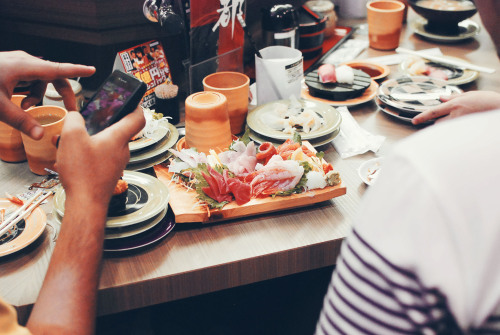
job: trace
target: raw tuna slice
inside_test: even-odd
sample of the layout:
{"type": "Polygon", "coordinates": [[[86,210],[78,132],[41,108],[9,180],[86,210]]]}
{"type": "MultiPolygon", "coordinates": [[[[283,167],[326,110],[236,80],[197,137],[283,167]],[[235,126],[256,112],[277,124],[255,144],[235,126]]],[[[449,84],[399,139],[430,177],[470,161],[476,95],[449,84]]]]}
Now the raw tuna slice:
{"type": "Polygon", "coordinates": [[[321,83],[336,83],[337,81],[335,66],[331,64],[322,64],[318,69],[318,75],[321,83]]]}

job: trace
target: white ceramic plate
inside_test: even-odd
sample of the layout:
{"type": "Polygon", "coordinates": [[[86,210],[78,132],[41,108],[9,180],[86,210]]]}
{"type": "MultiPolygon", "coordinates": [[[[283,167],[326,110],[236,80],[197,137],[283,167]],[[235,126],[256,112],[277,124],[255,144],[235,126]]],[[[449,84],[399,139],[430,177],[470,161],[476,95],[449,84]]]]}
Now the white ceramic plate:
{"type": "MultiPolygon", "coordinates": [[[[304,109],[311,109],[319,115],[325,122],[323,125],[314,131],[307,133],[300,132],[302,140],[306,140],[318,138],[330,134],[340,126],[342,120],[339,112],[334,108],[321,102],[299,99],[304,109]]],[[[247,126],[253,131],[263,136],[275,139],[282,140],[293,138],[293,134],[286,134],[281,131],[273,129],[266,124],[262,117],[264,114],[274,112],[274,103],[278,103],[290,104],[289,100],[279,100],[279,101],[268,103],[257,107],[248,113],[247,118],[247,126]]]]}
{"type": "Polygon", "coordinates": [[[480,26],[475,22],[471,20],[464,20],[458,24],[459,28],[459,33],[455,35],[441,35],[431,32],[426,29],[427,20],[421,17],[419,17],[410,23],[410,26],[414,33],[421,36],[433,41],[443,43],[454,43],[468,39],[474,37],[479,34],[480,30],[480,26]]]}
{"type": "MultiPolygon", "coordinates": [[[[427,60],[424,60],[426,64],[428,64],[443,71],[447,74],[448,78],[449,79],[445,81],[450,85],[463,85],[471,82],[477,79],[480,73],[477,71],[466,69],[463,70],[447,66],[443,64],[437,64],[427,60]]],[[[400,64],[400,69],[403,74],[410,76],[414,76],[409,71],[411,63],[411,58],[408,58],[400,64]]],[[[466,62],[463,59],[454,57],[447,56],[445,57],[442,58],[447,58],[451,60],[466,62]]]]}
{"type": "MultiPolygon", "coordinates": [[[[308,140],[308,141],[312,146],[316,148],[325,145],[329,143],[337,136],[340,131],[340,128],[338,128],[333,132],[325,136],[312,140],[308,140]]],[[[259,144],[261,144],[265,142],[271,142],[273,145],[277,146],[282,145],[283,141],[279,142],[274,139],[272,139],[266,138],[250,130],[249,135],[250,139],[259,144]]]]}
{"type": "Polygon", "coordinates": [[[151,146],[139,151],[132,152],[130,156],[129,164],[134,164],[146,161],[153,158],[161,155],[167,152],[169,148],[175,145],[179,137],[178,131],[174,125],[168,124],[169,132],[168,136],[164,137],[161,141],[152,146],[151,146]]]}
{"type": "MultiPolygon", "coordinates": [[[[2,241],[0,244],[0,257],[8,255],[18,251],[28,246],[36,240],[44,231],[47,221],[45,212],[38,206],[25,220],[18,223],[14,234],[7,236],[4,233],[2,241]]],[[[12,213],[20,206],[14,204],[7,199],[0,199],[0,209],[6,209],[6,211],[12,213]]]]}
{"type": "MultiPolygon", "coordinates": [[[[375,101],[379,109],[386,114],[387,114],[400,120],[408,123],[412,123],[412,119],[415,115],[407,113],[404,111],[398,110],[385,104],[378,99],[375,100],[375,101]]],[[[434,123],[434,121],[429,121],[424,123],[421,125],[426,125],[434,123]]]]}
{"type": "MultiPolygon", "coordinates": [[[[127,198],[127,208],[125,212],[118,216],[109,216],[106,224],[106,228],[115,228],[124,227],[143,222],[157,215],[168,207],[169,194],[168,189],[160,180],[149,175],[137,172],[125,171],[123,178],[129,185],[129,190],[127,198]]],[[[64,210],[65,194],[64,190],[61,186],[56,192],[54,199],[54,208],[59,216],[64,217],[64,210]]]]}
{"type": "Polygon", "coordinates": [[[430,108],[441,104],[440,97],[462,92],[458,87],[450,85],[447,82],[423,76],[417,76],[413,77],[405,76],[400,78],[390,79],[384,82],[379,88],[377,97],[384,103],[393,107],[409,112],[417,113],[422,112],[430,108]]]}
{"type": "Polygon", "coordinates": [[[161,120],[158,125],[156,129],[152,134],[147,137],[142,137],[134,141],[129,142],[129,148],[130,152],[132,152],[143,149],[152,145],[163,139],[168,134],[170,129],[168,120],[161,120]]]}
{"type": "Polygon", "coordinates": [[[380,157],[376,157],[378,158],[371,159],[361,164],[358,169],[358,174],[363,182],[368,185],[373,185],[375,182],[377,177],[381,170],[383,159],[380,157]]]}

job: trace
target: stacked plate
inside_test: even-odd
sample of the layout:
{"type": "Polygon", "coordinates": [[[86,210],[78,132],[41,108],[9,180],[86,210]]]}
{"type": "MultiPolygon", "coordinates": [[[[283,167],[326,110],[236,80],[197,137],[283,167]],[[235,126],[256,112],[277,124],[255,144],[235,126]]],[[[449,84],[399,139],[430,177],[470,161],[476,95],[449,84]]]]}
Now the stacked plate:
{"type": "Polygon", "coordinates": [[[411,123],[412,118],[418,114],[442,103],[440,99],[441,97],[463,92],[458,87],[450,85],[444,81],[421,76],[419,77],[402,77],[385,81],[380,87],[378,91],[376,102],[380,110],[392,116],[404,121],[411,123]]]}
{"type": "Polygon", "coordinates": [[[142,137],[129,143],[130,157],[130,161],[125,170],[130,170],[134,171],[141,170],[151,167],[164,161],[170,156],[168,149],[175,145],[179,137],[179,134],[176,128],[166,120],[162,120],[154,132],[146,137],[142,137]]]}
{"type": "MultiPolygon", "coordinates": [[[[323,122],[318,128],[307,133],[299,130],[296,131],[301,135],[302,140],[308,140],[315,148],[329,143],[337,136],[340,130],[340,125],[342,120],[339,112],[333,107],[324,103],[301,99],[300,100],[302,111],[308,109],[314,111],[323,122]]],[[[257,107],[248,113],[247,118],[247,125],[250,131],[249,135],[252,140],[258,143],[270,142],[276,145],[281,144],[289,138],[293,138],[293,134],[286,133],[274,126],[269,124],[269,119],[265,116],[276,112],[277,103],[290,105],[290,100],[279,100],[279,101],[268,103],[257,107]]]]}
{"type": "MultiPolygon", "coordinates": [[[[118,252],[129,251],[144,247],[158,241],[167,235],[173,228],[175,224],[173,213],[168,208],[169,193],[167,187],[158,179],[142,173],[125,171],[123,178],[128,184],[129,188],[127,194],[126,209],[114,216],[108,216],[106,226],[104,250],[110,252],[118,252]]],[[[61,186],[56,192],[54,199],[54,208],[56,213],[55,218],[61,222],[64,215],[65,191],[61,186]]]]}

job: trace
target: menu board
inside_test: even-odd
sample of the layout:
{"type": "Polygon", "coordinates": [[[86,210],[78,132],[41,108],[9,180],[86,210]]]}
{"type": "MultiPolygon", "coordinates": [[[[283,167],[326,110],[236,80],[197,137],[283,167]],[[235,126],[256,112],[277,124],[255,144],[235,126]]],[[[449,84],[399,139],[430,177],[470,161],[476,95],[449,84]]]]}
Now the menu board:
{"type": "Polygon", "coordinates": [[[119,52],[115,59],[114,69],[120,69],[125,72],[133,75],[147,84],[147,90],[142,101],[142,106],[146,108],[150,108],[155,105],[155,101],[154,88],[164,83],[171,83],[172,80],[169,66],[162,46],[159,41],[152,40],[119,52]]]}

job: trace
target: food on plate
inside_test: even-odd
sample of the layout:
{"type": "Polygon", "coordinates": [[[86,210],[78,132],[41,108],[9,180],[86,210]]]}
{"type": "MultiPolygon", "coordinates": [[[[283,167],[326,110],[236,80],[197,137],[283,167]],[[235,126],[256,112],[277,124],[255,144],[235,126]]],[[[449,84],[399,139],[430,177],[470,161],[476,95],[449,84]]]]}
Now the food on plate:
{"type": "Polygon", "coordinates": [[[333,64],[322,64],[318,69],[318,75],[320,82],[324,84],[337,83],[347,84],[352,85],[354,82],[354,73],[351,67],[346,65],[342,65],[336,68],[333,64]]]}
{"type": "Polygon", "coordinates": [[[262,122],[267,125],[272,129],[281,131],[286,134],[291,134],[298,132],[309,133],[316,130],[326,123],[322,116],[310,108],[304,108],[300,102],[295,96],[291,96],[289,105],[280,101],[273,104],[272,112],[266,113],[262,113],[260,117],[262,122]]]}
{"type": "Polygon", "coordinates": [[[454,11],[473,10],[476,8],[473,2],[471,1],[444,0],[437,1],[433,0],[421,0],[417,1],[416,5],[426,8],[439,10],[450,11],[454,11]]]}
{"type": "Polygon", "coordinates": [[[336,67],[326,64],[308,73],[305,77],[305,83],[307,86],[311,96],[322,98],[335,101],[343,101],[361,96],[370,86],[372,82],[371,76],[359,69],[354,69],[347,65],[343,65],[336,67]]]}
{"type": "Polygon", "coordinates": [[[430,65],[433,63],[428,63],[423,59],[419,57],[410,57],[407,61],[406,65],[408,69],[408,73],[411,75],[424,75],[435,79],[446,80],[450,79],[448,75],[444,69],[436,66],[430,65]]]}
{"type": "Polygon", "coordinates": [[[113,216],[118,214],[126,209],[126,205],[128,190],[128,184],[124,179],[119,179],[116,185],[108,207],[108,215],[113,216]]]}
{"type": "Polygon", "coordinates": [[[369,169],[368,172],[367,179],[370,183],[375,181],[380,173],[381,168],[380,164],[377,164],[377,165],[369,169]]]}
{"type": "Polygon", "coordinates": [[[15,196],[13,196],[6,192],[6,194],[5,192],[7,198],[10,202],[20,206],[24,205],[24,202],[22,200],[15,196]]]}
{"type": "Polygon", "coordinates": [[[341,184],[340,175],[334,170],[332,165],[323,160],[323,153],[317,153],[311,145],[305,142],[301,144],[300,137],[296,133],[295,140],[289,139],[277,147],[268,142],[262,144],[258,147],[245,136],[233,142],[227,150],[217,153],[213,150],[207,155],[192,148],[179,150],[169,149],[175,156],[170,159],[169,172],[173,173],[172,180],[197,193],[197,197],[201,205],[221,209],[228,203],[235,201],[239,206],[249,202],[252,198],[286,196],[341,184]]]}
{"type": "Polygon", "coordinates": [[[336,83],[337,81],[335,66],[332,64],[322,64],[318,69],[318,75],[321,83],[336,83]]]}
{"type": "Polygon", "coordinates": [[[160,124],[162,124],[164,120],[167,120],[171,117],[165,117],[160,113],[156,113],[155,111],[148,108],[143,108],[144,115],[146,123],[144,128],[137,134],[132,138],[132,142],[138,140],[142,138],[148,138],[152,136],[159,126],[165,126],[160,124]]]}

